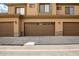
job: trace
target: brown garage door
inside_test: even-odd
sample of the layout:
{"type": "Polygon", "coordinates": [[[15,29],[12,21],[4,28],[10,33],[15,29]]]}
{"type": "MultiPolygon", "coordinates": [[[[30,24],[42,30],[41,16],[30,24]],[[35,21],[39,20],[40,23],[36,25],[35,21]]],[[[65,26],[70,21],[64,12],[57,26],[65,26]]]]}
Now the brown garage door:
{"type": "Polygon", "coordinates": [[[24,35],[27,36],[50,36],[54,35],[55,31],[55,23],[50,23],[44,22],[46,23],[25,23],[25,27],[23,28],[25,28],[24,35]]]}
{"type": "Polygon", "coordinates": [[[13,36],[13,23],[11,22],[4,22],[0,23],[0,37],[3,37],[6,36],[4,37],[9,36],[13,36]]]}
{"type": "Polygon", "coordinates": [[[64,36],[79,36],[79,23],[74,22],[74,23],[65,22],[63,26],[63,32],[64,36]]]}

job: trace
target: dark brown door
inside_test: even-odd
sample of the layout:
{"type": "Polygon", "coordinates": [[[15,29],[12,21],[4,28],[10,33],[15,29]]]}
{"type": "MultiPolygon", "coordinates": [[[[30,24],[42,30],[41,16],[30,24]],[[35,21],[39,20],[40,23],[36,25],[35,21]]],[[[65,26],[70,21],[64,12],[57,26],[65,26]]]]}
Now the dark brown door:
{"type": "Polygon", "coordinates": [[[0,24],[0,37],[2,37],[13,36],[14,31],[13,30],[13,23],[11,22],[3,22],[1,23],[0,24]]]}
{"type": "Polygon", "coordinates": [[[44,22],[46,23],[25,23],[24,27],[25,25],[24,29],[25,27],[25,34],[24,32],[25,36],[50,36],[54,35],[55,31],[55,23],[50,23],[44,22]]]}
{"type": "Polygon", "coordinates": [[[79,23],[75,22],[71,23],[73,22],[65,22],[63,25],[63,35],[66,36],[79,36],[79,23]]]}

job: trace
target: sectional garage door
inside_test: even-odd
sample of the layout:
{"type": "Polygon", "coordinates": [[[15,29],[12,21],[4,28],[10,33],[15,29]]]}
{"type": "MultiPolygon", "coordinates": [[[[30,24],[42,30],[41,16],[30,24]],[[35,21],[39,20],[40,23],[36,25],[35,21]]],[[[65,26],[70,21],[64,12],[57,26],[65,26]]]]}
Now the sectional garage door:
{"type": "Polygon", "coordinates": [[[49,23],[51,22],[47,23],[49,22],[44,22],[40,23],[36,22],[38,23],[25,23],[24,26],[24,35],[27,36],[53,36],[55,33],[55,23],[49,23]]]}
{"type": "Polygon", "coordinates": [[[63,35],[66,36],[79,36],[79,23],[75,22],[71,23],[73,22],[65,22],[63,25],[63,35]]]}
{"type": "Polygon", "coordinates": [[[13,31],[14,33],[13,28],[13,22],[1,22],[0,25],[0,37],[14,36],[13,35],[13,31]]]}

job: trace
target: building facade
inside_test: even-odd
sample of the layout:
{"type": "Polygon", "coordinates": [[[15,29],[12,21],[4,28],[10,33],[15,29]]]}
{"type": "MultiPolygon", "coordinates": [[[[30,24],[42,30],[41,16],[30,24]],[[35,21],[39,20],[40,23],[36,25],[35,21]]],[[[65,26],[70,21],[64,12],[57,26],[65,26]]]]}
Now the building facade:
{"type": "Polygon", "coordinates": [[[8,13],[6,14],[0,14],[0,37],[15,36],[15,37],[22,36],[79,36],[79,4],[77,3],[17,3],[11,4],[13,3],[10,3],[6,4],[8,7],[8,13]]]}

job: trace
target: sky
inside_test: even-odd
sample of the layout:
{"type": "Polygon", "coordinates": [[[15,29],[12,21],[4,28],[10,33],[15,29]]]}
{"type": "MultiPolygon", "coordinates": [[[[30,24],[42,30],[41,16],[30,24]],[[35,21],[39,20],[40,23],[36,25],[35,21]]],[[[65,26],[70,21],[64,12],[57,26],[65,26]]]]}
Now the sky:
{"type": "Polygon", "coordinates": [[[0,4],[0,13],[3,13],[8,11],[8,7],[4,4],[0,4]]]}
{"type": "Polygon", "coordinates": [[[9,3],[7,2],[11,3],[9,2],[14,3],[21,3],[25,1],[26,0],[0,0],[0,3],[9,3]]]}
{"type": "Polygon", "coordinates": [[[35,2],[33,3],[40,3],[38,2],[45,3],[72,3],[70,2],[75,3],[79,3],[79,0],[0,0],[0,3],[28,3],[26,2],[31,3],[35,2]]]}

